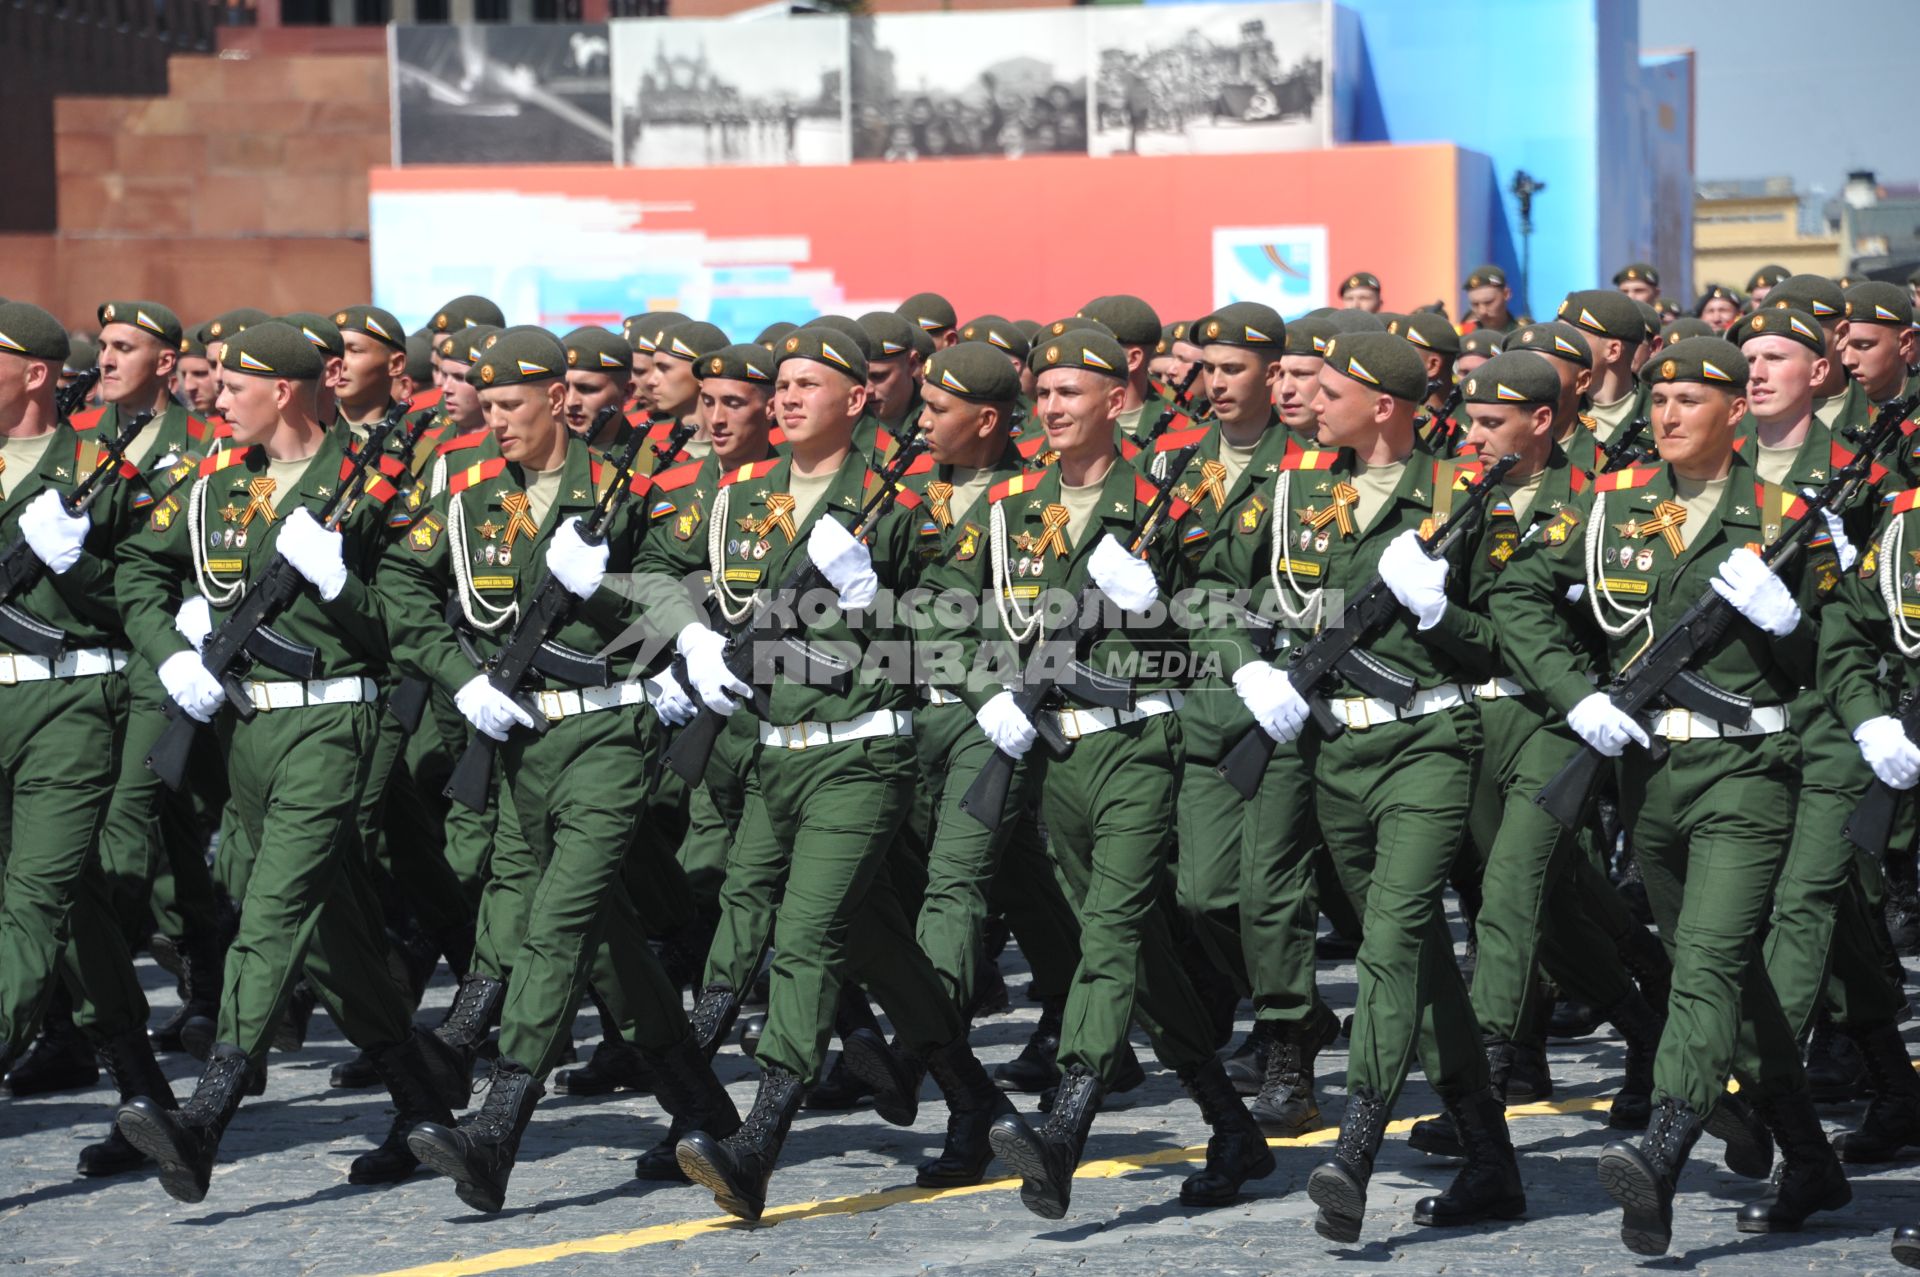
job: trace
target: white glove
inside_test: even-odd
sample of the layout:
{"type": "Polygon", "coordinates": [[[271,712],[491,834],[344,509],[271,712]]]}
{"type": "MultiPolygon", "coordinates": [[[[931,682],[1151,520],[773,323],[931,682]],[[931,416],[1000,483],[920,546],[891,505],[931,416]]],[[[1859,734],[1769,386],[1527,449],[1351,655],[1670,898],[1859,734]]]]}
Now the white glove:
{"type": "Polygon", "coordinates": [[[1124,611],[1137,614],[1146,612],[1158,598],[1159,588],[1151,567],[1144,561],[1129,553],[1109,532],[1097,544],[1089,560],[1089,574],[1103,593],[1124,611]]]}
{"type": "Polygon", "coordinates": [[[1018,709],[1011,692],[1002,691],[982,705],[975,718],[984,733],[1000,751],[1016,759],[1022,758],[1031,749],[1039,734],[1030,719],[1018,709]]]}
{"type": "Polygon", "coordinates": [[[1799,623],[1801,612],[1787,588],[1753,550],[1743,547],[1731,552],[1720,566],[1717,577],[1710,582],[1713,588],[1758,628],[1779,638],[1791,633],[1799,623]]]}
{"type": "Polygon", "coordinates": [[[1899,720],[1890,716],[1880,716],[1862,723],[1853,734],[1863,757],[1879,780],[1895,790],[1910,790],[1920,779],[1920,749],[1908,737],[1899,720]]]}
{"type": "Polygon", "coordinates": [[[677,637],[676,648],[685,661],[693,690],[708,708],[724,716],[729,716],[736,711],[741,701],[752,696],[752,688],[737,678],[724,662],[726,639],[706,626],[696,622],[685,627],[677,637]]]}
{"type": "Polygon", "coordinates": [[[1378,562],[1379,575],[1402,606],[1415,616],[1420,630],[1431,629],[1444,615],[1449,602],[1444,591],[1449,568],[1447,560],[1429,557],[1420,547],[1418,534],[1410,528],[1392,540],[1382,553],[1378,562]]]}
{"type": "Polygon", "coordinates": [[[195,720],[204,723],[209,722],[225,702],[225,694],[221,684],[206,668],[197,654],[192,652],[178,652],[160,663],[157,672],[168,694],[180,708],[195,720]]]}
{"type": "Polygon", "coordinates": [[[1624,751],[1627,742],[1632,739],[1644,748],[1650,744],[1648,733],[1635,719],[1615,705],[1607,694],[1595,692],[1577,703],[1567,715],[1567,724],[1572,731],[1595,750],[1608,757],[1619,757],[1624,751]]]}
{"type": "Polygon", "coordinates": [[[323,528],[306,507],[297,507],[286,516],[276,542],[276,549],[312,584],[323,601],[331,601],[339,596],[347,581],[347,570],[344,564],[341,533],[323,528]]]}
{"type": "Polygon", "coordinates": [[[807,550],[812,561],[838,592],[841,607],[850,611],[871,606],[878,592],[879,580],[873,571],[870,550],[853,537],[846,527],[831,517],[821,517],[814,525],[809,536],[807,550]]]}
{"type": "Polygon", "coordinates": [[[670,726],[680,726],[693,718],[698,708],[670,670],[664,670],[657,675],[644,680],[648,699],[660,720],[670,726]]]}
{"type": "Polygon", "coordinates": [[[84,539],[91,525],[87,515],[68,516],[58,492],[47,489],[26,506],[19,521],[20,530],[33,552],[53,574],[58,575],[70,570],[81,556],[84,539]]]}
{"type": "Polygon", "coordinates": [[[1858,552],[1846,535],[1841,519],[1832,509],[1823,507],[1821,511],[1824,518],[1843,572],[1851,571],[1858,557],[1858,552]]]}
{"type": "Polygon", "coordinates": [[[1278,744],[1288,744],[1299,736],[1309,716],[1309,706],[1292,685],[1289,675],[1271,665],[1256,661],[1242,667],[1234,673],[1232,681],[1238,694],[1263,730],[1278,744]]]}
{"type": "Polygon", "coordinates": [[[486,675],[476,675],[457,691],[454,698],[456,707],[475,729],[496,740],[504,741],[514,724],[530,728],[534,726],[531,716],[510,697],[494,686],[486,675]]]}
{"type": "Polygon", "coordinates": [[[213,628],[209,604],[205,596],[196,594],[186,600],[176,614],[174,621],[175,628],[198,652],[213,628]]]}
{"type": "Polygon", "coordinates": [[[548,545],[546,563],[549,571],[571,593],[582,599],[590,598],[599,587],[607,571],[609,548],[604,541],[597,545],[589,545],[580,537],[577,516],[569,519],[556,529],[548,545]]]}

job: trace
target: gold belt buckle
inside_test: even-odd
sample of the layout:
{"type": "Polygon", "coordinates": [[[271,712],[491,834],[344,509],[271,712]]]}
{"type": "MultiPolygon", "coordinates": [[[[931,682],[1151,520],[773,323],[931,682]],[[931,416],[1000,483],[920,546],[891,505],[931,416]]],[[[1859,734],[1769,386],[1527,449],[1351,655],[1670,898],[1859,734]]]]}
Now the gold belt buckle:
{"type": "Polygon", "coordinates": [[[1693,711],[1681,708],[1671,708],[1666,712],[1665,739],[1676,742],[1690,740],[1693,736],[1693,711]]]}
{"type": "Polygon", "coordinates": [[[782,746],[789,751],[802,751],[809,747],[807,736],[808,719],[792,725],[778,725],[782,746]]]}
{"type": "Polygon", "coordinates": [[[265,683],[258,680],[249,680],[247,687],[249,699],[257,711],[270,711],[273,707],[270,702],[270,697],[265,683]]]}
{"type": "Polygon", "coordinates": [[[0,685],[16,685],[19,681],[17,671],[18,655],[10,653],[0,654],[0,685]]]}
{"type": "Polygon", "coordinates": [[[1372,726],[1368,699],[1356,698],[1343,698],[1342,705],[1347,729],[1366,731],[1372,726]]]}
{"type": "Polygon", "coordinates": [[[550,721],[557,721],[565,717],[564,705],[560,692],[549,689],[543,689],[537,693],[537,705],[546,719],[550,721]]]}

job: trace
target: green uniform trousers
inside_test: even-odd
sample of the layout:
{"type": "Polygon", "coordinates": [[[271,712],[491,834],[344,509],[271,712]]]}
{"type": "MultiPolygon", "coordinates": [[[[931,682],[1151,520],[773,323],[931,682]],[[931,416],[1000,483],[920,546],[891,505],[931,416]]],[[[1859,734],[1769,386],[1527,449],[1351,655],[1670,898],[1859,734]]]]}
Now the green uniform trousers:
{"type": "Polygon", "coordinates": [[[515,959],[525,939],[533,897],[540,881],[542,869],[524,833],[511,786],[505,784],[497,755],[487,811],[476,813],[455,802],[452,807],[465,815],[461,837],[462,847],[482,849],[476,863],[484,881],[477,915],[473,966],[477,972],[508,982],[515,959]]]}
{"type": "Polygon", "coordinates": [[[1351,1033],[1348,1088],[1369,1087],[1394,1104],[1417,1052],[1423,1057],[1429,1082],[1444,1099],[1452,1100],[1490,1085],[1479,1027],[1457,966],[1441,898],[1466,826],[1480,747],[1477,715],[1470,705],[1346,732],[1319,745],[1313,769],[1321,830],[1363,922],[1357,964],[1356,1012],[1351,1033]]]}
{"type": "Polygon", "coordinates": [[[1183,763],[1175,821],[1178,853],[1175,863],[1175,900],[1190,932],[1207,958],[1244,998],[1250,990],[1250,955],[1245,952],[1241,881],[1244,859],[1241,845],[1244,814],[1241,798],[1216,771],[1217,760],[1186,759],[1183,763]]]}
{"type": "Polygon", "coordinates": [[[403,763],[413,782],[416,794],[438,815],[443,859],[461,884],[462,893],[470,910],[477,910],[487,882],[498,821],[497,775],[493,797],[484,813],[442,798],[453,767],[470,738],[471,728],[455,708],[450,696],[436,686],[430,694],[420,727],[406,741],[403,763]]]}
{"type": "Polygon", "coordinates": [[[443,943],[473,925],[475,908],[464,883],[447,859],[443,815],[447,802],[438,790],[427,791],[406,765],[405,754],[409,736],[403,725],[383,707],[377,719],[377,736],[369,789],[363,800],[362,839],[427,936],[443,943]]]}
{"type": "Polygon", "coordinates": [[[1654,764],[1642,750],[1629,751],[1620,770],[1622,808],[1661,935],[1674,960],[1668,1017],[1655,1062],[1654,1102],[1677,1097],[1705,1117],[1717,1102],[1730,1076],[1738,1076],[1743,1091],[1762,1099],[1791,1093],[1806,1086],[1797,1044],[1763,964],[1758,937],[1769,912],[1773,889],[1794,825],[1796,748],[1790,735],[1784,734],[1675,742],[1663,764],[1654,764]]]}
{"type": "MultiPolygon", "coordinates": [[[[1319,1000],[1315,980],[1315,943],[1321,898],[1315,864],[1325,858],[1315,814],[1311,761],[1319,746],[1318,736],[1308,736],[1295,744],[1276,748],[1255,797],[1243,803],[1230,787],[1224,799],[1238,806],[1239,828],[1231,842],[1238,854],[1240,948],[1244,952],[1256,1020],[1276,1025],[1303,1024],[1319,1000]]],[[[1191,804],[1191,795],[1182,790],[1182,807],[1191,804]]]]}
{"type": "Polygon", "coordinates": [[[116,924],[96,845],[117,769],[127,686],[119,674],[19,683],[0,688],[0,713],[8,727],[0,736],[0,943],[0,1053],[18,1055],[32,1039],[63,963],[78,993],[104,1011],[84,1028],[99,1038],[143,1024],[148,1012],[124,937],[116,924]]]}
{"type": "Polygon", "coordinates": [[[375,752],[378,707],[371,703],[263,711],[247,723],[226,712],[216,722],[231,788],[220,858],[228,862],[223,877],[238,888],[239,930],[227,953],[216,1039],[244,1050],[256,1064],[263,1060],[294,984],[303,973],[347,1038],[363,1050],[402,1042],[411,1029],[408,1000],[389,969],[367,854],[359,838],[361,806],[375,752]]]}
{"type": "Polygon", "coordinates": [[[1041,822],[1030,802],[1006,814],[1002,826],[1011,828],[988,893],[991,910],[1003,919],[1030,968],[1029,995],[1035,1001],[1067,996],[1081,958],[1079,922],[1048,850],[1041,822]]]}
{"type": "Polygon", "coordinates": [[[702,784],[695,789],[689,810],[689,829],[679,854],[684,869],[694,865],[709,866],[717,859],[722,868],[714,897],[717,919],[702,978],[702,988],[719,986],[744,994],[752,981],[769,940],[785,857],[763,812],[748,829],[746,811],[760,802],[753,758],[758,748],[757,721],[751,713],[735,713],[716,740],[702,784]]]}
{"type": "Polygon", "coordinates": [[[1058,1056],[1062,1068],[1079,1064],[1112,1086],[1131,1021],[1138,1019],[1163,1063],[1178,1070],[1196,1067],[1213,1057],[1213,1026],[1179,960],[1173,936],[1174,909],[1169,858],[1182,762],[1182,735],[1176,715],[1163,714],[1079,738],[1066,758],[1040,758],[1041,807],[1056,867],[1081,923],[1081,960],[1068,996],[1058,1056]]]}
{"type": "MultiPolygon", "coordinates": [[[[1595,837],[1591,831],[1583,831],[1576,837],[1565,875],[1552,884],[1539,937],[1539,964],[1565,995],[1600,1009],[1612,1008],[1638,987],[1622,956],[1629,946],[1630,932],[1642,926],[1602,868],[1591,846],[1595,837]]],[[[1544,1025],[1532,1025],[1536,1041],[1544,1031],[1544,1025]]],[[[1476,975],[1476,1011],[1479,1006],[1476,975]]]]}

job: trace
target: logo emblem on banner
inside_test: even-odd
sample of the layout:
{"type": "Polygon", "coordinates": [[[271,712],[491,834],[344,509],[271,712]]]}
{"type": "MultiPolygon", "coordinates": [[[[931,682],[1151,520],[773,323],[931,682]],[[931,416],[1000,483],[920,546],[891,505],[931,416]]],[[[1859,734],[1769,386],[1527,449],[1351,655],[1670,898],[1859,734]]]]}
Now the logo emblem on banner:
{"type": "Polygon", "coordinates": [[[1213,300],[1216,307],[1240,301],[1255,301],[1267,304],[1289,319],[1324,304],[1329,292],[1327,233],[1325,226],[1290,226],[1286,227],[1216,227],[1213,232],[1213,300]]]}

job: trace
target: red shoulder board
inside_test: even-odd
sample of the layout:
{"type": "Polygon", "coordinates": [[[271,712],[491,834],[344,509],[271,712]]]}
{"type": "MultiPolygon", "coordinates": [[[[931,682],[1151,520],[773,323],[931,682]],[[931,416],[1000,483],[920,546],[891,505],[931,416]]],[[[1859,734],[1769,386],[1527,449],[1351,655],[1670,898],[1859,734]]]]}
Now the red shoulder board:
{"type": "Polygon", "coordinates": [[[104,406],[83,411],[69,418],[69,423],[76,431],[83,432],[97,428],[106,410],[104,406]]]}
{"type": "Polygon", "coordinates": [[[505,457],[496,457],[470,465],[452,476],[448,485],[448,491],[453,494],[457,494],[474,485],[496,477],[504,471],[507,463],[505,457]]]}
{"type": "Polygon", "coordinates": [[[456,451],[478,446],[484,439],[488,432],[484,427],[445,440],[436,447],[436,454],[444,456],[456,451]]]}
{"type": "Polygon", "coordinates": [[[1747,440],[1746,436],[1739,436],[1734,439],[1732,446],[1736,453],[1741,452],[1747,440]]]}
{"type": "Polygon", "coordinates": [[[1903,514],[1920,506],[1920,488],[1911,488],[1899,493],[1890,495],[1886,498],[1891,514],[1903,514]]]}
{"type": "Polygon", "coordinates": [[[213,475],[219,471],[244,461],[250,449],[245,447],[239,448],[222,448],[208,455],[201,463],[199,470],[199,476],[204,478],[213,475]]]}
{"type": "Polygon", "coordinates": [[[218,440],[233,438],[233,428],[224,418],[212,418],[214,438],[218,440]]]}
{"type": "Polygon", "coordinates": [[[655,423],[643,418],[644,422],[650,423],[650,427],[647,431],[646,438],[649,442],[663,442],[670,436],[674,429],[676,424],[671,418],[655,423]]]}
{"type": "Polygon", "coordinates": [[[643,496],[655,487],[655,482],[651,477],[636,471],[632,476],[629,485],[629,492],[635,495],[643,496]]]}
{"type": "Polygon", "coordinates": [[[124,480],[132,480],[139,479],[142,473],[139,468],[129,461],[122,460],[117,469],[117,476],[124,480]]]}
{"type": "Polygon", "coordinates": [[[779,459],[770,459],[755,463],[749,463],[737,468],[723,472],[720,479],[720,487],[727,487],[737,482],[746,481],[766,475],[779,463],[779,459]]]}
{"type": "Polygon", "coordinates": [[[885,427],[875,429],[874,452],[876,456],[888,456],[894,451],[899,442],[885,427]]]}
{"type": "Polygon", "coordinates": [[[994,486],[989,490],[988,497],[991,502],[997,502],[1012,496],[1031,491],[1048,475],[1047,470],[1033,470],[1017,475],[994,486]]]}
{"type": "MultiPolygon", "coordinates": [[[[378,504],[384,505],[398,495],[398,488],[383,475],[374,474],[364,484],[363,495],[378,504]]],[[[343,481],[351,468],[350,463],[343,471],[342,477],[343,481]]]]}
{"type": "Polygon", "coordinates": [[[786,445],[786,436],[783,428],[775,426],[769,432],[767,440],[769,446],[776,447],[786,445]]]}
{"type": "Polygon", "coordinates": [[[1285,453],[1279,464],[1281,470],[1326,470],[1331,468],[1337,459],[1338,449],[1311,449],[1301,447],[1295,440],[1289,440],[1285,453]]]}
{"type": "Polygon", "coordinates": [[[1119,452],[1123,460],[1131,461],[1141,453],[1141,447],[1130,439],[1122,438],[1119,444],[1119,452]]]}
{"type": "Polygon", "coordinates": [[[444,396],[444,391],[438,388],[418,392],[410,401],[409,413],[432,409],[438,407],[444,396]]]}
{"type": "Polygon", "coordinates": [[[1594,483],[1594,490],[1601,493],[1618,490],[1627,490],[1644,486],[1653,480],[1660,472],[1660,467],[1639,467],[1619,470],[1597,476],[1594,483]]]}
{"type": "Polygon", "coordinates": [[[922,453],[907,469],[904,474],[911,475],[918,475],[932,472],[936,464],[935,458],[929,453],[922,453]]]}
{"type": "MultiPolygon", "coordinates": [[[[1151,502],[1158,496],[1156,485],[1144,476],[1136,475],[1136,501],[1144,505],[1151,502]]],[[[1167,505],[1167,516],[1176,521],[1184,517],[1190,508],[1187,502],[1174,496],[1167,505]]]]}
{"type": "Polygon", "coordinates": [[[703,466],[703,462],[695,461],[657,474],[653,478],[653,487],[665,491],[671,491],[687,486],[697,478],[703,466]]]}
{"type": "Polygon", "coordinates": [[[1149,378],[1149,388],[1153,397],[1159,399],[1171,399],[1167,385],[1162,380],[1149,378]]]}
{"type": "Polygon", "coordinates": [[[1585,491],[1591,485],[1592,480],[1585,470],[1576,465],[1571,467],[1569,482],[1571,492],[1577,495],[1585,491]]]}
{"type": "Polygon", "coordinates": [[[1755,485],[1756,502],[1764,521],[1779,519],[1796,519],[1804,516],[1807,512],[1806,502],[1790,491],[1765,482],[1760,482],[1755,485]]]}
{"type": "Polygon", "coordinates": [[[189,438],[197,442],[202,442],[213,433],[213,428],[210,422],[196,416],[189,414],[187,418],[186,430],[189,438]]]}
{"type": "MultiPolygon", "coordinates": [[[[895,486],[895,501],[902,509],[917,509],[921,504],[921,497],[909,488],[902,486],[895,486]]],[[[877,488],[882,481],[880,475],[869,468],[863,482],[863,490],[870,492],[877,488]]]]}
{"type": "Polygon", "coordinates": [[[1162,435],[1155,441],[1154,450],[1159,453],[1174,452],[1204,439],[1208,428],[1200,427],[1168,432],[1162,435]]]}
{"type": "Polygon", "coordinates": [[[389,454],[383,454],[375,463],[380,473],[390,479],[397,479],[403,474],[410,473],[406,463],[399,457],[389,454]]]}
{"type": "Polygon", "coordinates": [[[1018,441],[1017,449],[1023,460],[1031,460],[1046,448],[1046,440],[1043,433],[1028,439],[1018,441]]]}
{"type": "MultiPolygon", "coordinates": [[[[1853,462],[1857,454],[1837,442],[1832,442],[1830,452],[1830,467],[1837,471],[1853,462]]],[[[1877,463],[1870,462],[1868,474],[1869,483],[1876,486],[1884,480],[1888,473],[1886,468],[1877,463]]]]}
{"type": "Polygon", "coordinates": [[[1437,489],[1443,481],[1443,466],[1451,477],[1449,483],[1453,490],[1460,490],[1479,480],[1483,472],[1484,462],[1476,456],[1436,460],[1433,467],[1432,483],[1437,489]]]}

